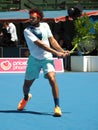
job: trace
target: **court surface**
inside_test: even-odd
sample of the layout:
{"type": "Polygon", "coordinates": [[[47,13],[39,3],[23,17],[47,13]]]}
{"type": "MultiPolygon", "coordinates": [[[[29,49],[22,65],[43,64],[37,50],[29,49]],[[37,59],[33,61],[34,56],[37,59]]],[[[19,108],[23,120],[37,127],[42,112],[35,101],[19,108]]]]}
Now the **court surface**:
{"type": "Polygon", "coordinates": [[[43,78],[43,74],[40,74],[40,78],[36,80],[32,87],[31,88],[31,92],[33,96],[32,98],[27,105],[25,110],[21,112],[17,111],[17,105],[21,98],[23,97],[22,88],[24,78],[24,74],[0,74],[0,130],[98,130],[98,73],[90,72],[67,72],[63,73],[57,73],[57,81],[59,86],[60,96],[60,105],[62,109],[63,114],[62,117],[53,117],[54,105],[50,87],[47,80],[43,78]]]}

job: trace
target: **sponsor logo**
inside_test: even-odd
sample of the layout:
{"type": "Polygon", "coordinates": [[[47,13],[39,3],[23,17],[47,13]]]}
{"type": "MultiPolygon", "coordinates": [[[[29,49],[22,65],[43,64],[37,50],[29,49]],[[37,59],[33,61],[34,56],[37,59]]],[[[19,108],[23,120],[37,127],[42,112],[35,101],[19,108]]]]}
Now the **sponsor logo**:
{"type": "Polygon", "coordinates": [[[10,69],[12,65],[11,64],[7,59],[6,61],[2,61],[1,64],[1,68],[4,70],[9,70],[10,69]]]}

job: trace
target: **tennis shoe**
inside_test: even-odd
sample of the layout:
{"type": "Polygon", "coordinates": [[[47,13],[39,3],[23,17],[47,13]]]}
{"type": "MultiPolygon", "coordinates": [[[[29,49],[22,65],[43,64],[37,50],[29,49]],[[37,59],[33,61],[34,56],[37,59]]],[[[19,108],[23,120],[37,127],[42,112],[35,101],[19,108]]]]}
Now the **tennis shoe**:
{"type": "Polygon", "coordinates": [[[32,98],[32,94],[29,93],[28,96],[28,100],[25,100],[24,98],[19,102],[18,106],[18,110],[23,110],[25,107],[28,101],[32,98]]]}
{"type": "Polygon", "coordinates": [[[56,106],[54,110],[54,116],[58,117],[62,116],[62,113],[60,107],[56,106]]]}

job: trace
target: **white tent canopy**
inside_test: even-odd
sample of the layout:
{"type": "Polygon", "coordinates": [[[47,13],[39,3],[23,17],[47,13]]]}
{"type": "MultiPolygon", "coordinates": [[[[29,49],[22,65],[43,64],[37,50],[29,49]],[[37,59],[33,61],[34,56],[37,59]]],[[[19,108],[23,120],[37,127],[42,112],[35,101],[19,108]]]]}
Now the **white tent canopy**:
{"type": "MultiPolygon", "coordinates": [[[[18,11],[12,11],[4,12],[0,12],[0,20],[1,22],[6,20],[7,21],[18,21],[16,22],[25,21],[29,19],[29,17],[28,10],[22,10],[18,11]]],[[[60,21],[64,21],[65,20],[65,16],[69,15],[67,14],[67,10],[61,10],[59,11],[44,11],[44,19],[47,20],[54,20],[56,22],[60,21]]],[[[88,16],[98,16],[98,11],[94,10],[83,10],[83,13],[87,13],[88,16]]]]}

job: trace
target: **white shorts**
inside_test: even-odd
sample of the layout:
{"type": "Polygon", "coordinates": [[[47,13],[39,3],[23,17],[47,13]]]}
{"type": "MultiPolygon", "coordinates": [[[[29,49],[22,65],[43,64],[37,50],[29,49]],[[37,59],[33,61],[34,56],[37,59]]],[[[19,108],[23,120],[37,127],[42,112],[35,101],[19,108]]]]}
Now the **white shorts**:
{"type": "Polygon", "coordinates": [[[39,74],[42,68],[43,74],[44,72],[44,77],[47,78],[46,75],[48,72],[55,72],[54,61],[55,60],[45,59],[41,60],[37,59],[30,55],[28,59],[27,66],[25,74],[25,78],[26,80],[30,80],[35,79],[39,77],[39,74]]]}

